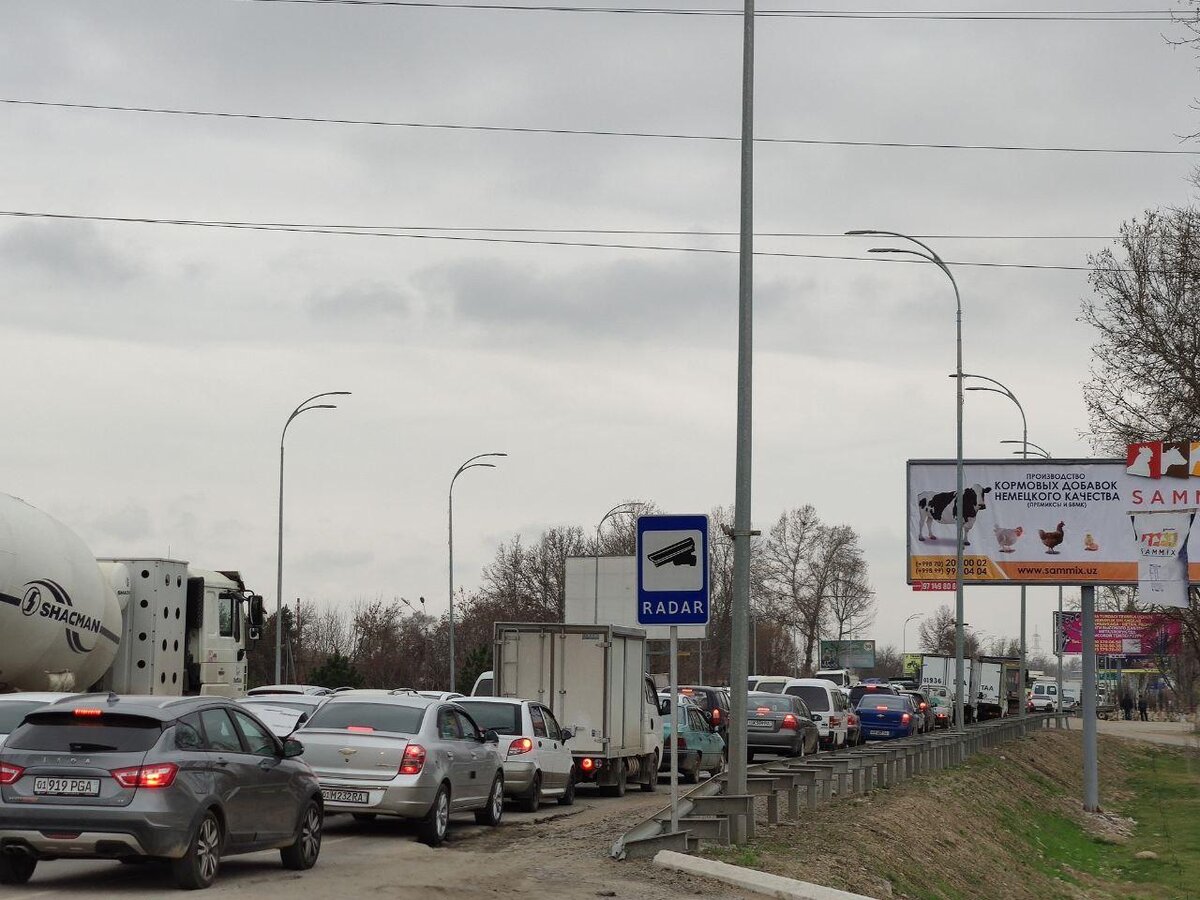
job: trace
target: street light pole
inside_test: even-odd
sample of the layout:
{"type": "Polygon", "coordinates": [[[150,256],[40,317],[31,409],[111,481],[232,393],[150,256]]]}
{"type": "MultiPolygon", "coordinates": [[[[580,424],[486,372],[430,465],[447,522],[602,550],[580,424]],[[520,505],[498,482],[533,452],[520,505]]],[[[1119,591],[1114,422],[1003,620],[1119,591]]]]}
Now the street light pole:
{"type": "Polygon", "coordinates": [[[282,563],[283,541],[284,477],[284,443],[288,427],[294,419],[302,413],[317,409],[335,409],[337,404],[315,404],[311,401],[330,396],[349,396],[352,392],[344,391],[320,393],[309,398],[295,408],[286,421],[281,433],[280,448],[277,545],[277,581],[275,629],[275,657],[274,680],[277,685],[282,681],[282,563]]]}
{"type": "Polygon", "coordinates": [[[597,525],[596,534],[595,570],[594,599],[594,613],[593,624],[599,624],[598,617],[598,588],[599,583],[598,566],[602,525],[612,516],[623,514],[632,514],[636,512],[639,503],[632,501],[628,501],[616,505],[605,514],[597,525]]]}
{"type": "Polygon", "coordinates": [[[932,248],[911,236],[896,232],[877,230],[856,230],[845,233],[852,236],[886,236],[906,240],[921,247],[921,251],[902,248],[871,248],[869,252],[913,255],[936,265],[949,279],[953,288],[956,302],[956,510],[956,562],[955,575],[956,597],[956,678],[955,707],[956,727],[961,730],[965,728],[964,707],[964,673],[963,656],[964,652],[963,545],[964,538],[963,495],[963,409],[964,405],[962,367],[963,346],[962,337],[962,314],[961,297],[957,284],[949,267],[932,248]]]}
{"type": "Polygon", "coordinates": [[[449,604],[448,608],[449,624],[449,644],[450,692],[456,692],[456,663],[454,633],[455,629],[454,610],[453,528],[453,490],[455,482],[462,473],[471,468],[480,467],[494,468],[495,464],[475,461],[488,457],[506,457],[507,453],[493,452],[476,455],[463,462],[452,477],[448,493],[448,559],[449,581],[449,604]]]}
{"type": "Polygon", "coordinates": [[[924,616],[924,613],[917,612],[911,615],[905,620],[902,631],[902,657],[906,655],[906,633],[907,625],[913,620],[924,616]]]}
{"type": "MultiPolygon", "coordinates": [[[[1020,588],[1020,659],[1019,666],[1020,670],[1018,700],[1018,719],[1025,719],[1027,712],[1024,696],[1026,687],[1027,657],[1026,631],[1027,627],[1027,587],[1023,583],[1020,588]]],[[[973,378],[990,382],[998,387],[988,387],[972,386],[965,390],[993,392],[1005,396],[1015,404],[1022,418],[1022,459],[1028,459],[1029,451],[1027,420],[1023,407],[1012,390],[997,380],[986,376],[964,373],[963,378],[973,378]]]]}

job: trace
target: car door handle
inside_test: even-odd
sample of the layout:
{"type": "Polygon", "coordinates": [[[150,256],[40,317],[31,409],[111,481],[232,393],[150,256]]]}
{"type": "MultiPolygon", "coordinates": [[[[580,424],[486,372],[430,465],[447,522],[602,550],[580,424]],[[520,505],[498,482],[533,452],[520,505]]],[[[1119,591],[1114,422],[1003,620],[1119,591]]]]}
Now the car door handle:
{"type": "Polygon", "coordinates": [[[266,771],[272,768],[274,764],[274,761],[270,759],[265,758],[258,764],[260,769],[266,771]]]}
{"type": "Polygon", "coordinates": [[[449,760],[453,760],[455,755],[451,752],[447,752],[446,755],[449,760]]]}
{"type": "Polygon", "coordinates": [[[225,768],[229,767],[229,761],[225,759],[221,758],[216,760],[214,764],[216,767],[225,768]]]}

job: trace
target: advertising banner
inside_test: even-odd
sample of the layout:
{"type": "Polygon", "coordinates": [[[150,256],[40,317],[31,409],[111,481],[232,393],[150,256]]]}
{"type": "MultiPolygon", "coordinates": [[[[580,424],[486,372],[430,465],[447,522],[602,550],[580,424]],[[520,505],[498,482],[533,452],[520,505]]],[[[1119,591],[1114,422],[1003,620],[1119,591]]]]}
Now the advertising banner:
{"type": "Polygon", "coordinates": [[[903,656],[903,671],[906,676],[916,679],[920,678],[922,667],[922,654],[915,654],[905,653],[903,656]]]}
{"type": "Polygon", "coordinates": [[[847,668],[870,669],[875,667],[875,640],[820,640],[820,651],[821,669],[847,668]]]}
{"type": "MultiPolygon", "coordinates": [[[[968,584],[1160,584],[1161,590],[1149,588],[1160,605],[1185,605],[1187,583],[1200,583],[1200,564],[1189,561],[1188,548],[1200,553],[1190,527],[1200,500],[1200,447],[1196,448],[1197,466],[1187,466],[1178,477],[1156,478],[1142,474],[1139,459],[1129,466],[1125,460],[994,460],[965,462],[962,504],[965,536],[962,580],[968,584]]],[[[908,583],[953,581],[956,567],[956,476],[954,460],[909,461],[906,512],[909,546],[908,583]]]]}
{"type": "MultiPolygon", "coordinates": [[[[1145,667],[1145,659],[1178,654],[1181,648],[1181,622],[1161,613],[1115,613],[1097,612],[1095,616],[1095,649],[1098,656],[1114,656],[1139,657],[1128,662],[1128,668],[1145,667]]],[[[1082,618],[1080,612],[1065,612],[1061,614],[1054,612],[1055,626],[1061,640],[1064,654],[1077,654],[1082,652],[1082,618]]]]}

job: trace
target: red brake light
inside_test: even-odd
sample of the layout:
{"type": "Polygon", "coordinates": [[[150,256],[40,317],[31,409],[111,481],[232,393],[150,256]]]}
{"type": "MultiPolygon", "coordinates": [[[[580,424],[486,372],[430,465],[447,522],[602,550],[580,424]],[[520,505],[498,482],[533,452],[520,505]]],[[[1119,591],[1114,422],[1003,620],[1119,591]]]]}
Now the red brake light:
{"type": "Polygon", "coordinates": [[[909,724],[911,717],[909,713],[902,713],[902,724],[909,724]]]}
{"type": "Polygon", "coordinates": [[[928,708],[928,704],[924,702],[921,702],[919,706],[922,711],[926,710],[928,708]]]}
{"type": "Polygon", "coordinates": [[[533,747],[533,742],[531,738],[525,737],[514,739],[510,745],[508,751],[509,756],[519,755],[532,751],[533,747]]]}
{"type": "Polygon", "coordinates": [[[102,715],[103,710],[99,708],[77,708],[73,711],[73,715],[77,717],[98,717],[102,715]]]}
{"type": "Polygon", "coordinates": [[[113,770],[110,773],[120,786],[126,788],[166,788],[172,784],[179,768],[174,764],[168,763],[148,766],[136,766],[113,770]]]}
{"type": "Polygon", "coordinates": [[[581,762],[581,766],[582,770],[587,771],[591,771],[595,766],[595,762],[590,758],[584,758],[581,762]]]}
{"type": "Polygon", "coordinates": [[[771,710],[769,707],[762,706],[756,708],[756,715],[762,716],[770,714],[771,710]]]}
{"type": "Polygon", "coordinates": [[[358,733],[373,733],[375,729],[371,726],[349,725],[345,727],[347,731],[358,733]]]}
{"type": "Polygon", "coordinates": [[[405,748],[398,774],[407,775],[415,775],[420,773],[426,760],[426,749],[419,744],[409,743],[405,748]]]}
{"type": "Polygon", "coordinates": [[[719,724],[721,717],[721,711],[719,707],[713,709],[711,716],[711,720],[713,725],[719,724]]]}
{"type": "Polygon", "coordinates": [[[781,725],[781,729],[796,730],[798,726],[798,722],[795,716],[789,713],[785,716],[781,725]]]}
{"type": "Polygon", "coordinates": [[[6,785],[15,783],[21,776],[25,768],[16,765],[0,762],[0,785],[6,785]]]}
{"type": "Polygon", "coordinates": [[[888,707],[885,705],[879,705],[875,707],[877,711],[887,711],[888,707]]]}
{"type": "Polygon", "coordinates": [[[684,752],[688,749],[688,745],[686,740],[683,736],[679,736],[675,738],[675,742],[680,752],[684,752]]]}

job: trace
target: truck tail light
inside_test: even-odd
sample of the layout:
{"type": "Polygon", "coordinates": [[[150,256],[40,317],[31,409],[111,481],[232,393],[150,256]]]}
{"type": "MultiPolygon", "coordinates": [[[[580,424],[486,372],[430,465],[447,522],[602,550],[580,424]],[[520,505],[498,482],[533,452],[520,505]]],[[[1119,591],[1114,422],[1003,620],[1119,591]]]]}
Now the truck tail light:
{"type": "Polygon", "coordinates": [[[910,713],[903,713],[901,719],[902,724],[908,724],[911,719],[910,713]]]}
{"type": "Polygon", "coordinates": [[[0,785],[6,785],[15,783],[21,776],[24,771],[23,767],[0,762],[0,785]]]}
{"type": "Polygon", "coordinates": [[[165,788],[171,786],[178,771],[178,766],[168,763],[148,766],[136,766],[113,770],[109,772],[122,788],[165,788]]]}
{"type": "Polygon", "coordinates": [[[837,727],[840,725],[841,721],[840,717],[834,716],[830,716],[828,721],[829,727],[837,727]]]}
{"type": "Polygon", "coordinates": [[[789,713],[785,715],[781,725],[781,730],[785,729],[788,730],[796,730],[798,726],[798,722],[795,715],[789,713]]]}
{"type": "Polygon", "coordinates": [[[405,748],[399,769],[399,774],[406,775],[415,775],[420,773],[426,760],[426,751],[423,746],[410,742],[405,748]]]}
{"type": "Polygon", "coordinates": [[[533,742],[531,738],[525,737],[514,739],[510,745],[508,751],[508,756],[514,756],[524,754],[532,751],[533,747],[533,742]]]}
{"type": "Polygon", "coordinates": [[[595,767],[595,762],[593,759],[584,757],[580,763],[581,769],[585,772],[591,772],[595,767]]]}

